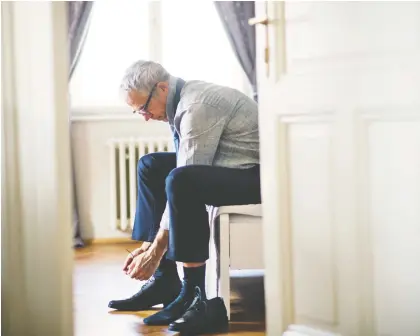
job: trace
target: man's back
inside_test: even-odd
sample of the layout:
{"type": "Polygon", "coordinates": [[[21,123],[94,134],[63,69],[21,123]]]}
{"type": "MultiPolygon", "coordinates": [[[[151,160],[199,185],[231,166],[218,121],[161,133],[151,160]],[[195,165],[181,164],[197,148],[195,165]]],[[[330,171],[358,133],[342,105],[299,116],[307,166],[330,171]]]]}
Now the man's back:
{"type": "Polygon", "coordinates": [[[209,165],[236,168],[248,168],[259,163],[258,107],[256,102],[238,90],[200,81],[187,81],[181,92],[181,99],[174,120],[174,125],[180,135],[181,141],[180,152],[181,160],[184,155],[188,156],[190,151],[194,151],[194,145],[198,142],[203,151],[207,150],[212,157],[212,160],[204,163],[209,165]]]}

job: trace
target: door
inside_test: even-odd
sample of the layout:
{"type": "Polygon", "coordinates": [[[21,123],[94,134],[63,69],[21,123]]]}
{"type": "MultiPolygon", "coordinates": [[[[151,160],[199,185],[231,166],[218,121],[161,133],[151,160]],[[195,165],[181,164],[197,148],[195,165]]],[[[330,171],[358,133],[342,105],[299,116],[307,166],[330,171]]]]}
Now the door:
{"type": "Polygon", "coordinates": [[[73,335],[72,272],[72,262],[73,258],[71,224],[70,162],[67,89],[68,73],[67,50],[66,3],[47,1],[13,1],[1,3],[2,65],[2,125],[2,187],[1,238],[2,332],[5,336],[43,335],[66,336],[73,335]]]}
{"type": "Polygon", "coordinates": [[[417,336],[420,332],[420,196],[420,3],[378,2],[256,2],[256,17],[264,20],[257,20],[257,42],[262,176],[267,334],[271,336],[337,335],[354,336],[417,336]]]}

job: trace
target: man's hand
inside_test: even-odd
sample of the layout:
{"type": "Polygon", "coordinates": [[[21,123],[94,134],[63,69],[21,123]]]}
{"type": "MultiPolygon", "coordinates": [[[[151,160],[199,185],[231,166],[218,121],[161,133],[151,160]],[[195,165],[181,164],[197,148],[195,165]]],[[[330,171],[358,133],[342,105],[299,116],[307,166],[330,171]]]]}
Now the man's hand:
{"type": "Polygon", "coordinates": [[[128,255],[123,265],[123,271],[127,273],[129,265],[132,263],[133,259],[133,257],[140,255],[148,250],[152,244],[153,243],[148,242],[144,242],[140,247],[134,250],[129,254],[128,255]]]}
{"type": "Polygon", "coordinates": [[[157,251],[153,248],[152,248],[147,251],[139,255],[137,255],[128,267],[127,275],[134,279],[141,280],[147,280],[153,275],[157,268],[163,255],[164,254],[157,251]]]}
{"type": "Polygon", "coordinates": [[[168,230],[160,229],[153,243],[147,247],[147,250],[141,253],[134,257],[134,260],[130,255],[131,260],[128,265],[126,274],[130,276],[131,278],[141,280],[147,280],[153,275],[157,268],[163,256],[167,249],[168,243],[168,239],[169,235],[168,230]]]}

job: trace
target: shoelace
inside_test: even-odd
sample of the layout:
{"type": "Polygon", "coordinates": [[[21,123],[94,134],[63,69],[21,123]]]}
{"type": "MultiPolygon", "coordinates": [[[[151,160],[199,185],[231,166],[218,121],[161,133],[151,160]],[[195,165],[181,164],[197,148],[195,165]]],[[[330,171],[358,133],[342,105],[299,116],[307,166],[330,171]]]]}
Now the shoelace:
{"type": "Polygon", "coordinates": [[[150,279],[146,281],[147,282],[143,284],[139,292],[133,295],[133,297],[136,297],[142,294],[142,291],[151,284],[155,280],[154,277],[150,277],[152,278],[148,278],[150,279]]]}
{"type": "Polygon", "coordinates": [[[194,311],[200,312],[202,310],[206,311],[207,309],[207,302],[203,301],[201,301],[199,302],[190,308],[190,310],[196,310],[194,311]]]}
{"type": "Polygon", "coordinates": [[[201,291],[199,287],[196,287],[195,290],[195,296],[193,301],[191,305],[188,309],[186,313],[187,313],[191,311],[196,311],[198,312],[204,309],[205,311],[207,308],[207,303],[204,301],[202,299],[201,291]]]}

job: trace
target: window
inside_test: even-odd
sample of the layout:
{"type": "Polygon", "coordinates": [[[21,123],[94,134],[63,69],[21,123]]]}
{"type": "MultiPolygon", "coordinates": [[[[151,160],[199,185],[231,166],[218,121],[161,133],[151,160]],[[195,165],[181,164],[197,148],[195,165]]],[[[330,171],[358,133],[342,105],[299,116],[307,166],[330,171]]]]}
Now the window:
{"type": "Polygon", "coordinates": [[[191,1],[187,2],[171,1],[152,2],[144,1],[119,2],[115,1],[96,1],[93,7],[90,26],[83,50],[70,83],[72,109],[100,111],[126,107],[119,94],[119,85],[125,69],[136,60],[143,59],[158,60],[172,74],[188,80],[197,79],[233,87],[248,93],[249,88],[245,74],[235,56],[213,2],[209,1],[191,1]]]}
{"type": "Polygon", "coordinates": [[[119,84],[126,68],[132,63],[139,59],[149,59],[149,8],[147,1],[95,1],[92,11],[90,26],[80,58],[70,83],[71,103],[73,107],[81,108],[122,106],[124,104],[119,93],[119,84]]]}
{"type": "Polygon", "coordinates": [[[162,20],[163,52],[162,63],[170,73],[188,80],[198,79],[232,87],[243,90],[244,74],[231,46],[213,1],[193,1],[189,2],[171,1],[162,1],[162,20]]]}

